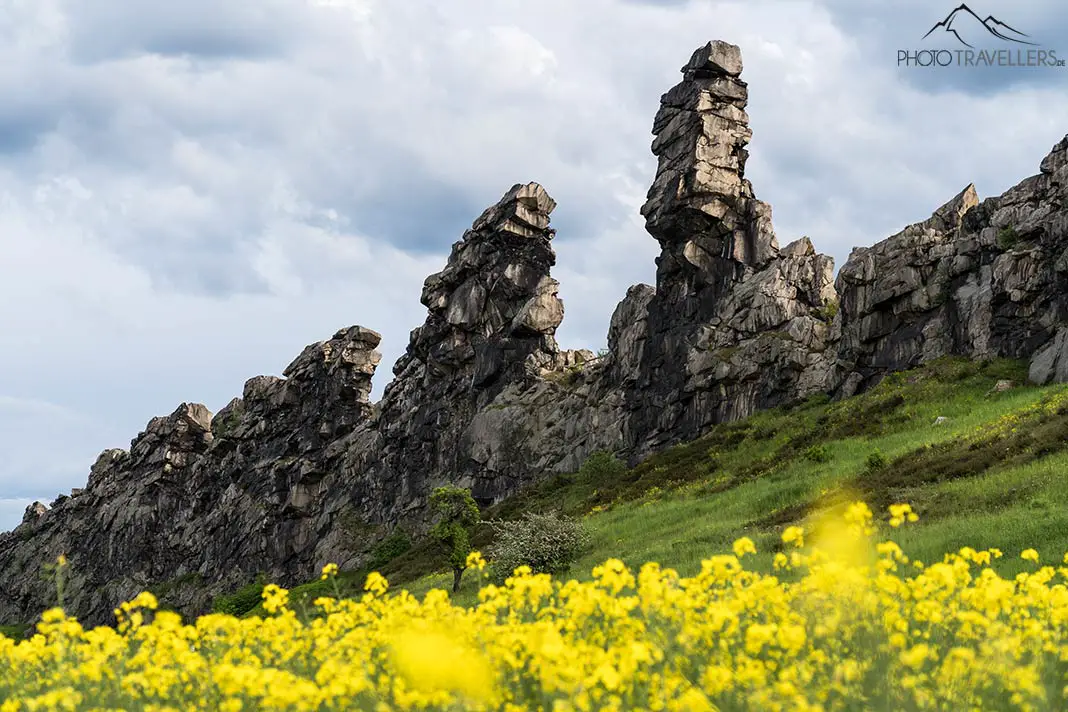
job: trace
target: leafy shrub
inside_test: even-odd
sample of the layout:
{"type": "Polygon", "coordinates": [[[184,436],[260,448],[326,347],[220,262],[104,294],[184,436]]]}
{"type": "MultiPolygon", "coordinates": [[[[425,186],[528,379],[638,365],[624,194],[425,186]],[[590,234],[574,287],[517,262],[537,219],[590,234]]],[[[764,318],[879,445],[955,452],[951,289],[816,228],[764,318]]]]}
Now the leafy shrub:
{"type": "Polygon", "coordinates": [[[807,461],[818,463],[827,463],[831,458],[830,452],[824,444],[815,444],[805,450],[803,456],[807,461]]]}
{"type": "Polygon", "coordinates": [[[997,234],[997,243],[1000,248],[1004,250],[1012,249],[1019,241],[1019,237],[1014,227],[1010,225],[1000,229],[997,234]]]}
{"type": "Polygon", "coordinates": [[[612,481],[627,470],[626,465],[611,453],[607,451],[597,451],[588,456],[579,470],[579,477],[588,482],[603,482],[612,481]]]}
{"type": "Polygon", "coordinates": [[[32,627],[28,625],[0,625],[0,636],[6,637],[15,640],[20,640],[26,637],[26,632],[32,627]]]}
{"type": "Polygon", "coordinates": [[[493,563],[492,574],[495,581],[502,584],[518,566],[528,565],[534,573],[547,573],[556,575],[566,573],[581,551],[588,544],[589,538],[581,520],[552,511],[544,514],[527,512],[518,520],[488,522],[496,531],[496,538],[488,553],[493,563]]]}
{"type": "Polygon", "coordinates": [[[236,617],[240,617],[251,611],[260,604],[265,584],[265,578],[261,575],[255,581],[245,585],[230,594],[219,595],[214,598],[212,608],[213,612],[225,614],[236,617]]]}
{"type": "Polygon", "coordinates": [[[386,537],[373,549],[367,565],[373,570],[379,569],[411,549],[411,540],[405,531],[398,529],[386,537]]]}
{"type": "Polygon", "coordinates": [[[881,469],[887,465],[888,459],[879,450],[875,450],[867,456],[866,465],[867,471],[875,471],[881,469]]]}
{"type": "Polygon", "coordinates": [[[839,311],[840,307],[838,300],[834,299],[828,299],[818,311],[818,317],[825,321],[832,321],[839,311]]]}

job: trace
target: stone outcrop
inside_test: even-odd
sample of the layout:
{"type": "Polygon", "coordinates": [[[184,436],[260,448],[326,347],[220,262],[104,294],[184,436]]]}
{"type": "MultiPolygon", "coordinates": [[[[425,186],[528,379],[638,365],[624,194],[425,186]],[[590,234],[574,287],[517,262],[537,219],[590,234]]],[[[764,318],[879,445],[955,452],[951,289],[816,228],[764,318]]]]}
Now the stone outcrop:
{"type": "Polygon", "coordinates": [[[751,184],[744,176],[750,130],[745,110],[748,94],[738,47],[715,41],[696,51],[683,69],[683,80],[664,95],[654,122],[652,150],[659,160],[657,174],[642,210],[648,230],[661,244],[655,293],[649,295],[643,333],[626,340],[642,342],[641,356],[626,391],[628,404],[628,442],[633,460],[675,441],[694,438],[715,422],[743,417],[757,410],[801,398],[825,389],[831,361],[825,353],[832,334],[827,309],[834,302],[832,258],[817,254],[806,237],[780,249],[772,227],[770,206],[755,198],[751,184]]]}
{"type": "Polygon", "coordinates": [[[1041,162],[1039,174],[1026,179],[998,197],[980,201],[971,185],[924,220],[869,248],[855,248],[836,279],[841,305],[841,338],[834,382],[839,395],[849,395],[872,385],[889,372],[908,368],[950,353],[978,358],[1001,357],[1030,359],[1030,378],[1037,383],[1068,378],[1068,281],[1068,137],[1041,162]]]}
{"type": "Polygon", "coordinates": [[[54,602],[54,590],[40,571],[63,552],[70,562],[66,592],[67,607],[87,624],[109,623],[114,604],[147,588],[184,613],[204,612],[212,597],[263,575],[286,586],[312,578],[325,562],[358,567],[383,537],[398,526],[417,534],[428,527],[427,496],[445,482],[469,487],[480,504],[496,503],[550,474],[575,471],[592,452],[606,449],[634,462],[663,447],[699,436],[714,424],[823,392],[844,396],[868,388],[887,373],[948,354],[1028,358],[1037,383],[1068,377],[1068,136],[1041,162],[1040,172],[999,197],[980,202],[971,185],[927,219],[872,247],[855,249],[834,282],[832,261],[803,236],[780,249],[772,227],[770,207],[756,198],[745,173],[749,130],[740,50],[714,41],[696,51],[682,71],[682,81],[663,96],[653,127],[657,172],[642,212],[649,232],[660,244],[655,286],[632,285],[610,319],[607,353],[560,350],[554,336],[565,314],[552,271],[552,197],[537,183],[517,184],[478,218],[452,249],[444,270],[427,278],[420,297],[428,316],[413,332],[379,403],[369,401],[380,335],[360,325],[342,329],[329,339],[309,346],[278,376],[257,376],[247,381],[242,394],[213,416],[203,405],[183,404],[169,416],[152,419],[127,450],[106,450],[90,469],[87,486],[46,505],[34,502],[15,531],[0,535],[0,623],[29,622],[54,602]]]}
{"type": "Polygon", "coordinates": [[[199,404],[182,404],[170,416],[151,419],[145,430],[134,439],[129,450],[107,450],[100,455],[90,471],[87,487],[77,496],[60,496],[47,508],[40,503],[31,504],[21,525],[0,539],[0,604],[4,617],[16,621],[27,621],[56,601],[55,583],[42,576],[42,567],[64,553],[72,563],[65,588],[75,596],[75,609],[89,620],[106,621],[115,604],[158,582],[171,578],[171,572],[181,569],[186,552],[170,518],[185,508],[185,492],[192,467],[212,444],[209,411],[199,404]]]}
{"type": "Polygon", "coordinates": [[[417,532],[426,526],[426,498],[432,487],[449,482],[470,486],[482,504],[496,502],[545,473],[574,471],[591,451],[621,447],[620,396],[607,392],[597,377],[604,367],[589,351],[560,351],[553,336],[564,314],[550,270],[555,261],[549,215],[556,204],[539,184],[517,185],[480,217],[454,247],[444,270],[427,278],[421,300],[428,309],[426,322],[412,332],[408,349],[393,369],[396,376],[376,405],[368,401],[381,335],[358,325],[338,331],[330,340],[308,346],[279,376],[257,376],[245,383],[244,392],[213,417],[202,405],[184,405],[170,417],[153,419],[129,449],[102,453],[82,494],[29,508],[20,527],[0,538],[0,619],[30,620],[52,599],[53,589],[39,576],[42,565],[65,552],[75,573],[67,584],[67,603],[86,623],[106,623],[116,602],[152,585],[168,605],[187,612],[203,611],[213,596],[262,575],[287,584],[309,579],[327,561],[356,566],[384,534],[399,524],[417,532]]]}

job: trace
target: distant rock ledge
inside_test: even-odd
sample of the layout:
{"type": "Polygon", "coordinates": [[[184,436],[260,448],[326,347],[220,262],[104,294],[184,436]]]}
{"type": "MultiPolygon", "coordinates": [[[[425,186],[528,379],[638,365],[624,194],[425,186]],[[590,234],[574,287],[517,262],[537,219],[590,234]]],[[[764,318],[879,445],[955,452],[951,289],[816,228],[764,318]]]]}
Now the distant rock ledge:
{"type": "Polygon", "coordinates": [[[425,504],[430,488],[449,482],[469,487],[482,504],[494,503],[551,474],[573,471],[595,450],[609,450],[635,462],[667,446],[697,437],[713,425],[822,392],[844,397],[871,387],[887,374],[946,355],[1029,359],[1033,382],[1068,381],[1068,136],[1041,161],[1039,172],[998,197],[981,201],[970,185],[932,216],[871,247],[855,249],[834,282],[832,258],[817,253],[807,237],[780,248],[773,230],[770,206],[757,199],[744,173],[750,131],[740,48],[717,40],[697,50],[682,70],[682,81],[663,95],[653,126],[657,172],[641,212],[660,247],[656,286],[631,286],[610,320],[607,355],[559,349],[554,335],[565,314],[551,270],[555,262],[549,216],[557,204],[538,183],[516,184],[454,244],[444,270],[427,278],[420,298],[428,311],[425,323],[414,330],[380,402],[368,402],[381,336],[355,325],[305,349],[280,377],[258,376],[245,383],[243,394],[213,416],[202,404],[182,404],[171,415],[152,419],[127,450],[106,450],[91,468],[86,487],[46,505],[33,503],[16,529],[0,536],[0,622],[29,622],[53,601],[54,589],[40,576],[42,565],[65,552],[72,566],[66,594],[69,609],[89,625],[110,622],[113,605],[149,586],[166,590],[167,603],[188,614],[206,610],[212,595],[240,585],[261,572],[286,585],[309,579],[328,560],[355,567],[398,524],[418,530],[428,525],[425,504]]]}

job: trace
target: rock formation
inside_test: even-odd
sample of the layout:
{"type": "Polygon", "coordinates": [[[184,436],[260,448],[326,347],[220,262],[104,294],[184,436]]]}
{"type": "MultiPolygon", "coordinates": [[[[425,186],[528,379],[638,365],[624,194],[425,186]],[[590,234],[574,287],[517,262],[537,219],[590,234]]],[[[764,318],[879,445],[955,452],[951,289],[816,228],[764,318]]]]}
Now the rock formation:
{"type": "Polygon", "coordinates": [[[187,612],[203,611],[212,596],[264,574],[287,585],[307,579],[328,561],[355,566],[392,527],[425,528],[427,496],[434,486],[451,482],[471,487],[482,504],[496,502],[545,473],[574,471],[591,451],[621,447],[620,398],[593,384],[602,369],[590,351],[559,351],[553,335],[564,314],[550,270],[555,261],[549,215],[556,204],[538,184],[517,185],[481,216],[454,247],[445,270],[426,279],[421,301],[429,308],[426,322],[412,332],[408,349],[393,369],[396,376],[377,405],[368,402],[380,335],[359,325],[338,331],[331,340],[311,345],[278,377],[256,376],[245,383],[244,392],[213,417],[202,405],[183,405],[171,417],[153,419],[127,452],[113,449],[100,456],[81,495],[56,499],[50,509],[35,503],[15,531],[0,536],[0,620],[30,621],[53,598],[54,590],[39,575],[44,564],[65,552],[74,573],[67,586],[68,606],[87,623],[107,623],[115,603],[150,585],[163,592],[166,604],[187,612]]]}
{"type": "Polygon", "coordinates": [[[655,294],[649,295],[641,359],[628,392],[628,442],[633,460],[680,439],[693,439],[713,423],[747,416],[759,408],[773,407],[826,389],[830,361],[825,353],[831,334],[828,306],[834,302],[832,258],[817,254],[806,237],[780,250],[771,225],[771,207],[755,198],[751,184],[744,176],[750,132],[746,111],[747,85],[739,77],[743,65],[738,47],[714,41],[696,51],[683,69],[683,80],[664,95],[654,122],[652,150],[659,160],[657,174],[642,210],[647,230],[661,243],[655,294]]]}
{"type": "Polygon", "coordinates": [[[946,354],[980,357],[1029,358],[1031,380],[1040,383],[1068,380],[1068,302],[1064,298],[1068,281],[1068,136],[1041,162],[1040,171],[999,196],[980,202],[971,184],[926,219],[871,247],[854,249],[838,276],[836,284],[841,303],[841,337],[835,383],[839,395],[849,395],[870,386],[887,373],[908,368],[946,354]]]}
{"type": "Polygon", "coordinates": [[[805,237],[779,248],[768,205],[758,200],[744,174],[749,132],[740,50],[714,41],[692,54],[680,83],[663,96],[653,127],[657,172],[641,214],[660,247],[655,286],[633,285],[611,316],[607,354],[559,350],[554,335],[565,314],[551,270],[554,201],[538,183],[516,184],[454,244],[444,270],[427,278],[420,298],[428,311],[425,323],[414,330],[380,402],[369,403],[380,335],[357,325],[307,348],[278,376],[257,376],[214,418],[201,404],[183,404],[168,417],[152,419],[127,450],[107,450],[92,465],[86,488],[28,508],[18,528],[0,536],[0,623],[29,622],[54,602],[54,589],[40,572],[62,552],[68,557],[67,607],[87,624],[109,623],[114,604],[148,587],[180,612],[201,613],[213,597],[262,575],[288,586],[308,579],[330,560],[349,568],[362,563],[377,542],[399,525],[417,534],[428,526],[426,500],[433,487],[450,482],[468,487],[482,504],[496,503],[542,477],[576,470],[591,452],[607,449],[634,462],[663,447],[698,436],[714,424],[823,392],[845,396],[870,387],[884,375],[946,354],[1030,358],[1033,381],[1068,380],[1068,136],[1042,161],[1040,172],[999,197],[980,202],[971,185],[927,219],[874,246],[855,250],[833,284],[833,264],[805,237]]]}

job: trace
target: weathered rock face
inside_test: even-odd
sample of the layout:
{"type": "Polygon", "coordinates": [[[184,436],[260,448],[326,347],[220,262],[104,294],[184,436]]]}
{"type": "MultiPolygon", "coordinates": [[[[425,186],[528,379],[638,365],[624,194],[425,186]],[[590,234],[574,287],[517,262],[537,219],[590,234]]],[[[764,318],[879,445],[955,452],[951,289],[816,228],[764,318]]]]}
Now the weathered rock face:
{"type": "Polygon", "coordinates": [[[868,387],[886,373],[947,354],[1030,357],[1032,380],[1068,379],[1068,136],[1041,163],[1041,172],[1000,196],[980,203],[971,185],[928,219],[872,247],[855,250],[833,285],[833,264],[804,237],[779,249],[768,205],[756,199],[744,172],[749,134],[740,51],[733,45],[715,41],[693,53],[681,83],[664,95],[653,128],[658,171],[642,212],[662,251],[657,260],[657,286],[631,286],[610,319],[607,354],[559,350],[554,335],[565,313],[549,270],[555,263],[549,217],[556,204],[538,183],[517,184],[480,216],[453,247],[444,270],[427,278],[422,294],[427,320],[414,331],[379,404],[368,402],[380,335],[356,325],[305,349],[280,377],[257,376],[214,418],[202,405],[184,404],[168,417],[153,419],[127,450],[107,450],[93,464],[86,487],[46,505],[31,504],[16,530],[0,535],[0,623],[29,622],[54,602],[54,587],[39,574],[62,552],[71,563],[66,592],[68,608],[87,624],[110,623],[114,604],[150,587],[171,607],[190,614],[204,611],[212,597],[264,574],[285,586],[312,578],[325,562],[357,566],[384,535],[399,525],[417,533],[428,525],[426,502],[432,487],[449,482],[469,487],[482,504],[500,501],[540,477],[574,471],[595,450],[608,450],[635,461],[662,447],[696,437],[713,424],[824,391],[846,395],[868,387]]]}
{"type": "Polygon", "coordinates": [[[115,604],[151,586],[163,594],[167,603],[186,611],[203,611],[213,594],[241,583],[258,571],[281,575],[303,566],[331,522],[315,500],[318,484],[332,472],[338,457],[326,445],[350,432],[369,415],[370,377],[381,356],[375,351],[380,335],[359,326],[339,331],[332,339],[309,347],[284,371],[288,378],[256,377],[246,382],[243,398],[234,400],[214,417],[202,404],[183,404],[170,417],[153,419],[126,450],[106,450],[91,469],[87,487],[76,496],[59,498],[49,509],[33,504],[19,528],[0,536],[0,618],[26,622],[55,600],[54,584],[41,578],[42,566],[64,552],[71,563],[66,595],[69,607],[88,623],[108,623],[115,604]]]}
{"type": "Polygon", "coordinates": [[[556,204],[538,184],[516,185],[456,243],[444,271],[427,278],[421,301],[429,308],[426,323],[414,331],[380,404],[368,403],[372,376],[379,361],[379,334],[359,326],[341,330],[330,340],[309,346],[279,377],[258,376],[245,383],[244,393],[213,417],[203,406],[184,406],[169,418],[154,419],[129,450],[104,452],[91,474],[88,488],[78,496],[31,507],[15,532],[0,536],[0,619],[31,620],[51,599],[52,588],[38,576],[43,565],[65,551],[77,575],[68,583],[67,604],[87,623],[106,623],[116,602],[153,584],[169,605],[187,612],[202,611],[213,596],[262,574],[286,584],[307,580],[327,561],[354,566],[393,526],[426,527],[425,506],[431,487],[450,481],[470,486],[483,503],[497,501],[548,471],[574,471],[592,450],[621,447],[620,397],[604,392],[596,376],[604,368],[589,351],[559,351],[553,335],[564,314],[549,268],[554,264],[548,215],[556,204]]]}
{"type": "Polygon", "coordinates": [[[930,217],[869,248],[856,248],[838,275],[837,287],[841,300],[841,339],[836,382],[840,396],[871,386],[889,372],[905,369],[946,354],[986,357],[1030,358],[1032,381],[1068,380],[1068,302],[1063,298],[1068,283],[1068,137],[1041,162],[1040,173],[1025,180],[1002,195],[980,202],[971,184],[930,217]]]}
{"type": "Polygon", "coordinates": [[[34,502],[18,528],[0,537],[0,616],[13,621],[28,621],[57,600],[55,584],[42,575],[42,566],[64,553],[72,563],[66,587],[73,608],[89,620],[105,621],[117,602],[134,595],[146,587],[171,577],[169,573],[180,568],[187,553],[183,541],[168,535],[171,515],[183,508],[191,468],[211,445],[210,414],[201,404],[183,404],[168,417],[154,418],[132,443],[129,451],[109,450],[101,454],[91,469],[86,488],[76,496],[57,498],[49,509],[34,502]]]}
{"type": "Polygon", "coordinates": [[[412,332],[408,348],[394,367],[395,380],[386,388],[372,423],[333,448],[346,453],[338,479],[345,497],[336,498],[337,524],[319,550],[336,558],[349,521],[372,533],[353,547],[352,557],[397,523],[416,530],[426,527],[426,496],[434,487],[450,482],[469,487],[480,504],[494,503],[548,472],[574,470],[594,448],[620,448],[619,425],[612,434],[612,398],[582,381],[582,364],[596,360],[590,351],[559,351],[554,334],[565,313],[549,270],[555,262],[549,216],[556,204],[540,185],[515,185],[497,204],[483,213],[454,247],[444,270],[426,279],[421,302],[429,308],[426,322],[412,332]]]}
{"type": "MultiPolygon", "coordinates": [[[[714,422],[746,416],[759,408],[775,406],[825,389],[833,360],[826,351],[831,332],[825,309],[834,301],[832,258],[817,254],[806,237],[780,250],[772,228],[770,206],[756,199],[744,173],[750,132],[746,111],[747,85],[738,78],[743,67],[738,47],[721,42],[713,42],[696,51],[683,70],[683,81],[664,95],[654,123],[652,151],[659,157],[658,173],[642,209],[648,231],[661,243],[655,294],[627,298],[648,300],[642,334],[628,334],[623,360],[628,364],[628,443],[633,460],[674,441],[694,438],[714,422]],[[638,357],[635,343],[642,343],[638,357]]],[[[633,310],[625,299],[622,311],[633,310]]]]}

